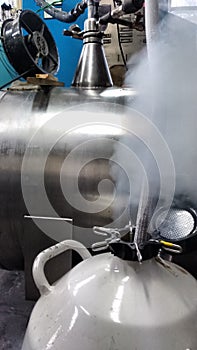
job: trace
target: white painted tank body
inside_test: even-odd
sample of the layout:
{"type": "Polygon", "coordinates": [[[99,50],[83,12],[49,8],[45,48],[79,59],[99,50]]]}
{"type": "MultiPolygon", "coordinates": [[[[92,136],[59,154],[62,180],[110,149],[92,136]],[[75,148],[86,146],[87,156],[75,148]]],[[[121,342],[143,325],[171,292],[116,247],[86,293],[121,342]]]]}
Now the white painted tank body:
{"type": "Polygon", "coordinates": [[[123,260],[110,253],[106,253],[91,257],[88,251],[80,243],[73,241],[65,241],[39,254],[35,261],[33,271],[35,281],[41,293],[41,297],[37,302],[32,312],[24,340],[22,350],[113,350],[195,350],[197,342],[197,282],[189,273],[173,263],[165,262],[159,258],[154,258],[141,263],[123,260]],[[48,284],[44,274],[44,265],[47,260],[61,252],[71,248],[78,251],[85,260],[76,266],[52,286],[48,284]]]}

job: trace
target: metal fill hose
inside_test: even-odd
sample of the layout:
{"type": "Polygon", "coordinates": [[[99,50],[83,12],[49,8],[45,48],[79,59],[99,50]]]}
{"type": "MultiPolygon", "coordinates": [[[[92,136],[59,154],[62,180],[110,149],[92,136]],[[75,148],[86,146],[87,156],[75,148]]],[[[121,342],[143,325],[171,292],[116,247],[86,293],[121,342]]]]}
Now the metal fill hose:
{"type": "Polygon", "coordinates": [[[87,8],[87,4],[86,0],[82,0],[81,2],[76,4],[75,8],[68,12],[64,11],[61,11],[48,3],[44,0],[35,0],[36,4],[40,7],[46,12],[54,18],[62,22],[71,23],[75,21],[80,15],[84,13],[85,9],[87,8]]]}

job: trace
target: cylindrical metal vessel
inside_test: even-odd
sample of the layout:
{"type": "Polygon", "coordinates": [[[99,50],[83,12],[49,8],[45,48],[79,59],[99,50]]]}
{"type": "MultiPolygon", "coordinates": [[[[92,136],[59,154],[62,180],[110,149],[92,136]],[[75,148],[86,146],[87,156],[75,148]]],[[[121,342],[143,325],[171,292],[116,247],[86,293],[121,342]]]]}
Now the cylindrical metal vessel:
{"type": "MultiPolygon", "coordinates": [[[[127,132],[120,128],[124,110],[125,96],[132,99],[133,91],[126,90],[110,89],[103,91],[89,91],[59,88],[45,90],[15,91],[2,92],[0,98],[1,117],[0,122],[0,189],[1,199],[0,222],[0,264],[7,268],[17,268],[22,266],[25,248],[23,243],[25,231],[26,215],[45,217],[69,218],[73,219],[73,237],[88,246],[95,242],[95,238],[92,232],[87,233],[87,228],[91,228],[95,225],[105,225],[114,221],[114,212],[120,211],[124,212],[128,202],[127,194],[122,191],[120,195],[114,199],[114,192],[112,168],[116,167],[112,159],[118,140],[127,132]],[[101,189],[97,186],[103,179],[108,181],[101,183],[101,189]]],[[[40,228],[48,236],[55,241],[59,241],[58,234],[58,227],[54,226],[48,229],[40,228]]],[[[125,213],[123,222],[128,223],[128,213],[125,213]]],[[[34,238],[33,230],[28,239],[31,243],[34,238]]],[[[127,179],[123,171],[121,175],[126,183],[127,179]]],[[[68,238],[65,227],[64,239],[68,238]]]]}
{"type": "Polygon", "coordinates": [[[147,260],[141,263],[123,260],[109,253],[104,254],[94,257],[89,257],[88,252],[78,242],[70,241],[65,241],[39,254],[35,261],[33,269],[35,281],[40,291],[41,295],[32,312],[27,329],[22,350],[33,350],[46,349],[62,350],[66,348],[73,350],[79,349],[86,350],[114,350],[118,349],[125,350],[135,349],[148,350],[166,350],[195,349],[196,345],[197,317],[197,282],[189,273],[172,263],[166,262],[159,258],[147,260]],[[44,275],[44,265],[47,260],[66,249],[73,249],[80,253],[84,261],[77,265],[66,275],[54,285],[50,286],[44,275]]]}
{"type": "MultiPolygon", "coordinates": [[[[11,91],[1,92],[0,99],[0,196],[1,200],[0,219],[0,264],[5,268],[11,269],[28,267],[28,275],[31,276],[31,266],[36,255],[42,250],[59,241],[72,238],[81,242],[89,248],[95,241],[104,239],[93,235],[92,226],[103,226],[109,224],[114,227],[122,227],[128,223],[132,214],[133,224],[135,224],[135,215],[139,200],[131,198],[131,183],[134,184],[134,195],[137,182],[132,182],[134,172],[139,163],[135,162],[135,158],[143,154],[141,149],[143,142],[147,137],[147,132],[150,124],[143,124],[146,119],[142,118],[131,109],[136,93],[131,89],[110,88],[103,90],[83,90],[58,88],[38,90],[30,86],[31,90],[18,90],[13,87],[11,91]],[[73,224],[71,230],[62,218],[70,218],[73,224]],[[142,139],[140,145],[136,138],[142,139]],[[129,208],[132,201],[132,213],[129,208]],[[32,220],[28,220],[27,216],[31,216],[32,220]]],[[[196,277],[196,256],[195,252],[191,255],[180,257],[177,261],[188,269],[196,277]]]]}

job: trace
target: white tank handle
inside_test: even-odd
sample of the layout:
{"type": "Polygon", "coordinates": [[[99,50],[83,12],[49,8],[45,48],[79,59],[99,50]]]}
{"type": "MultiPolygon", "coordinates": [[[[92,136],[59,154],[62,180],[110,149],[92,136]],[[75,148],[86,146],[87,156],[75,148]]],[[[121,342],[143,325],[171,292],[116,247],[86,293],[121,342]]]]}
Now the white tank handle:
{"type": "Polygon", "coordinates": [[[91,257],[91,255],[87,248],[84,245],[77,241],[73,240],[66,240],[56,244],[46,249],[40,253],[38,255],[35,259],[32,270],[35,283],[41,295],[51,292],[54,287],[50,285],[45,275],[44,271],[44,267],[47,261],[60,254],[68,250],[75,250],[81,256],[83,260],[87,259],[91,257]]]}

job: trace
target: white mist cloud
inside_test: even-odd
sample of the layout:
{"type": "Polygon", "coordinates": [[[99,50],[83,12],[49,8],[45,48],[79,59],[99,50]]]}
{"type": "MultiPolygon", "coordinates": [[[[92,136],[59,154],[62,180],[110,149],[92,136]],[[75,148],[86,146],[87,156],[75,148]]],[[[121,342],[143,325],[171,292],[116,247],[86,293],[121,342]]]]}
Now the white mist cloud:
{"type": "Polygon", "coordinates": [[[197,200],[197,35],[197,26],[172,15],[167,15],[158,27],[158,36],[151,48],[150,60],[149,62],[145,51],[136,56],[130,63],[132,64],[138,60],[137,67],[126,76],[126,83],[135,87],[138,91],[139,95],[135,102],[134,107],[150,118],[159,129],[167,142],[172,154],[175,165],[176,173],[176,195],[184,195],[195,201],[197,200]]]}
{"type": "MultiPolygon", "coordinates": [[[[129,64],[131,68],[126,76],[125,85],[130,86],[137,90],[138,95],[131,107],[136,109],[152,122],[158,128],[165,140],[169,148],[172,155],[175,167],[175,179],[173,179],[171,170],[165,169],[165,163],[163,169],[157,169],[160,173],[164,172],[165,184],[170,184],[175,180],[176,188],[174,200],[181,201],[192,202],[195,206],[197,203],[197,33],[197,26],[173,15],[167,15],[158,26],[158,31],[156,40],[152,43],[151,50],[148,56],[145,49],[130,60],[129,64]]],[[[137,157],[142,160],[146,167],[146,171],[149,173],[150,189],[153,196],[158,197],[158,174],[154,167],[153,161],[147,151],[147,147],[143,147],[142,143],[134,150],[137,157]]],[[[134,174],[130,173],[129,178],[130,183],[135,187],[140,188],[139,178],[141,182],[142,173],[135,172],[134,174]]],[[[114,157],[119,160],[126,156],[118,148],[114,157]]],[[[166,196],[163,190],[163,200],[165,204],[168,200],[169,192],[166,185],[166,196]]],[[[118,182],[118,188],[124,188],[124,184],[119,177],[118,182]]],[[[153,138],[150,130],[144,130],[144,134],[149,133],[149,139],[153,138]]],[[[158,147],[160,147],[155,138],[154,148],[159,152],[158,147]]],[[[137,196],[131,200],[135,208],[137,196]]],[[[128,139],[123,137],[122,142],[128,144],[128,139]]],[[[128,157],[128,162],[132,161],[128,157]]],[[[131,149],[134,146],[130,144],[131,149]]]]}

